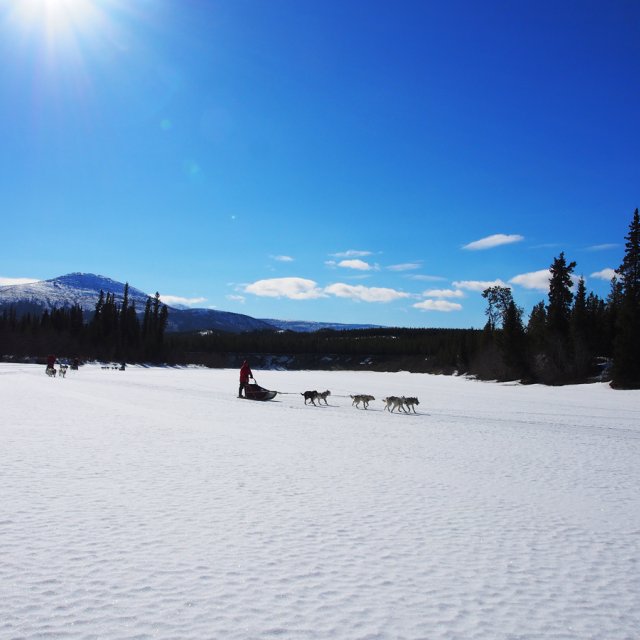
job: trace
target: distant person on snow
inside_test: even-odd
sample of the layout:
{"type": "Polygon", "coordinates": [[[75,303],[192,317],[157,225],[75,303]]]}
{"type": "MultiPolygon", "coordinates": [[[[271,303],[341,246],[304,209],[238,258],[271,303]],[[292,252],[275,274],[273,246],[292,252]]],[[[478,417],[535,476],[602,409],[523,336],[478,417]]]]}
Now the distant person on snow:
{"type": "MultiPolygon", "coordinates": [[[[247,361],[245,360],[242,365],[240,372],[240,382],[238,396],[239,398],[243,397],[242,391],[246,389],[249,379],[254,379],[251,369],[247,361]]],[[[245,398],[246,396],[246,390],[245,392],[245,398]]]]}
{"type": "Polygon", "coordinates": [[[56,356],[54,355],[48,355],[47,358],[47,363],[46,368],[47,370],[51,369],[55,369],[56,356]]]}

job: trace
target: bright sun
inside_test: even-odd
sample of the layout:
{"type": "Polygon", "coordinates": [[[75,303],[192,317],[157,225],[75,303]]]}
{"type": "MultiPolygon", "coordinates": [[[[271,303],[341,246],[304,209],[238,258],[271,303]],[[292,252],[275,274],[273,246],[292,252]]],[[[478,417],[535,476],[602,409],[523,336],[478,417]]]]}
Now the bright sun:
{"type": "Polygon", "coordinates": [[[43,29],[48,39],[58,40],[73,36],[92,28],[98,20],[100,13],[96,0],[16,0],[14,6],[14,16],[22,26],[30,29],[34,28],[43,29]]]}

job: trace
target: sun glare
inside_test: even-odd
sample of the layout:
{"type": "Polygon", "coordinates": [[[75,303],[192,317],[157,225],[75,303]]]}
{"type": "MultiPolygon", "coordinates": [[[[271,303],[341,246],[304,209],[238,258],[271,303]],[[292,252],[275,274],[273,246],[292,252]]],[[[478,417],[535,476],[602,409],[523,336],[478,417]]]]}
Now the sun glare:
{"type": "Polygon", "coordinates": [[[86,31],[94,28],[100,17],[100,13],[96,0],[15,0],[14,7],[14,16],[23,28],[42,30],[49,41],[58,41],[77,36],[86,31]]]}

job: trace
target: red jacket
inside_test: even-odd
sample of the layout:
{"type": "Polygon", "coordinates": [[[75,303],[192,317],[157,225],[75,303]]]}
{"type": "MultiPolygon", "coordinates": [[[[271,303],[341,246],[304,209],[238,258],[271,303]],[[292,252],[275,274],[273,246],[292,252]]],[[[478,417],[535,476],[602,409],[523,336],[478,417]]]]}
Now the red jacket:
{"type": "Polygon", "coordinates": [[[244,383],[248,382],[249,378],[253,378],[253,375],[249,365],[245,360],[240,370],[240,383],[244,383]]]}

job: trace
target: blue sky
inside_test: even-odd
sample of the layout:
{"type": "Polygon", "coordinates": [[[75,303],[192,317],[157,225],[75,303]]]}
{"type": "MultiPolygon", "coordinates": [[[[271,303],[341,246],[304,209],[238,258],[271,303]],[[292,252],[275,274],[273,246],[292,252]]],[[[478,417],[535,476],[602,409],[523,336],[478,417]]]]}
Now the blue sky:
{"type": "Polygon", "coordinates": [[[593,292],[606,297],[612,269],[619,266],[632,213],[640,203],[640,3],[634,0],[529,2],[317,0],[0,0],[0,206],[3,234],[0,283],[49,278],[75,271],[101,274],[162,295],[166,301],[244,313],[256,317],[423,327],[482,327],[486,319],[480,290],[495,283],[512,286],[515,300],[527,312],[545,296],[546,270],[562,250],[593,292]]]}

